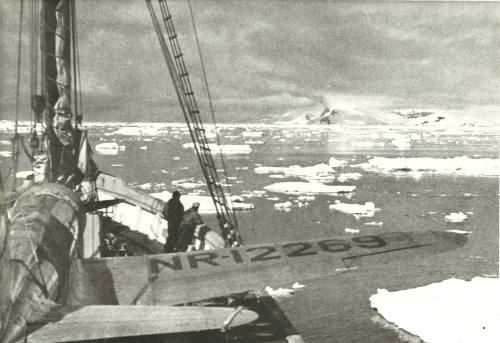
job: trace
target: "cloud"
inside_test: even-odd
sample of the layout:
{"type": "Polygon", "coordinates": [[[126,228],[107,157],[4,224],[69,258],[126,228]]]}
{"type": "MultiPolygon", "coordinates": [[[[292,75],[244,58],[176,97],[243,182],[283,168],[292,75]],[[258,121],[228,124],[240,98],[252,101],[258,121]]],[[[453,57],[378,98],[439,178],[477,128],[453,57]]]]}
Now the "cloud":
{"type": "MultiPolygon", "coordinates": [[[[337,102],[361,112],[370,107],[436,108],[459,111],[480,106],[499,106],[498,83],[499,77],[497,21],[499,3],[348,3],[325,1],[300,2],[280,1],[205,1],[191,0],[213,99],[223,120],[263,120],[276,114],[319,105],[322,94],[335,94],[337,102]]],[[[128,113],[129,109],[150,109],[143,116],[161,117],[164,111],[178,112],[173,88],[144,2],[112,0],[106,1],[88,0],[77,3],[82,82],[85,98],[89,101],[106,102],[87,104],[92,109],[106,108],[110,105],[120,109],[120,115],[129,118],[137,117],[137,113],[128,113]]],[[[15,87],[15,75],[18,3],[14,0],[2,1],[0,87],[0,102],[5,110],[11,110],[15,87]]],[[[201,79],[201,69],[187,5],[183,0],[169,3],[195,93],[201,106],[207,105],[201,79]]],[[[23,85],[29,84],[29,68],[24,60],[23,85]]],[[[467,115],[474,117],[479,115],[472,111],[467,115]]]]}

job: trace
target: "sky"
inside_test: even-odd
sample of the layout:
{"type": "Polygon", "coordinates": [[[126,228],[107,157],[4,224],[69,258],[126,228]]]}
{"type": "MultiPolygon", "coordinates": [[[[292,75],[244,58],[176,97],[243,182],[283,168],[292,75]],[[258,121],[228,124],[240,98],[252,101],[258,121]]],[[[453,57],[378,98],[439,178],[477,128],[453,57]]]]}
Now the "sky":
{"type": "MultiPolygon", "coordinates": [[[[431,110],[450,114],[461,119],[500,124],[497,113],[499,108],[499,3],[437,2],[385,3],[363,2],[248,0],[191,0],[217,119],[222,122],[251,122],[270,121],[320,110],[326,106],[358,115],[385,119],[391,111],[405,109],[431,110]]],[[[77,1],[78,28],[85,121],[182,121],[182,116],[144,0],[77,1]]],[[[0,114],[3,119],[14,118],[19,0],[4,0],[0,6],[0,114]]],[[[200,63],[186,0],[169,2],[180,41],[202,113],[208,113],[207,99],[202,84],[200,63]]],[[[22,113],[27,113],[29,85],[28,40],[25,34],[23,41],[22,113]]]]}

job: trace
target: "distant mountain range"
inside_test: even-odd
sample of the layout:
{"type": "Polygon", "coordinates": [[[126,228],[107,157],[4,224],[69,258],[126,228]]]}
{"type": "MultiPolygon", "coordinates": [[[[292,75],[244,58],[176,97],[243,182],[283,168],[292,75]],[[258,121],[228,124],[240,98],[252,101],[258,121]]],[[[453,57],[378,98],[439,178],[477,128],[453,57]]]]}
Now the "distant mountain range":
{"type": "Polygon", "coordinates": [[[321,108],[316,106],[308,110],[292,111],[287,113],[274,123],[278,124],[301,125],[316,125],[320,124],[327,125],[396,125],[423,126],[476,126],[475,120],[465,120],[453,113],[447,114],[439,113],[442,111],[420,110],[383,110],[361,111],[365,113],[354,113],[337,109],[331,109],[327,107],[321,108]]]}

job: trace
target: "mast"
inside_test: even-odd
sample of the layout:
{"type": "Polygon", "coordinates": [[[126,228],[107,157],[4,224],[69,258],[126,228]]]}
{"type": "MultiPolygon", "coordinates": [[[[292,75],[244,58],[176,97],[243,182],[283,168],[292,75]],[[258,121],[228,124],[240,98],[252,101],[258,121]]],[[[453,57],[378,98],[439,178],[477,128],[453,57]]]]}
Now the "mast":
{"type": "Polygon", "coordinates": [[[40,25],[41,39],[41,74],[42,72],[41,83],[42,95],[46,102],[44,119],[47,126],[51,126],[54,113],[53,110],[59,96],[57,85],[57,71],[55,53],[55,38],[57,22],[56,17],[56,8],[59,0],[42,0],[41,7],[41,21],[40,25]]]}
{"type": "Polygon", "coordinates": [[[43,158],[48,161],[46,174],[48,181],[54,181],[63,178],[63,180],[72,174],[72,163],[67,163],[75,159],[75,148],[74,132],[71,122],[72,115],[71,110],[71,31],[70,4],[73,0],[42,0],[41,7],[41,38],[41,81],[42,95],[45,100],[44,119],[46,130],[45,148],[46,154],[43,158]]]}

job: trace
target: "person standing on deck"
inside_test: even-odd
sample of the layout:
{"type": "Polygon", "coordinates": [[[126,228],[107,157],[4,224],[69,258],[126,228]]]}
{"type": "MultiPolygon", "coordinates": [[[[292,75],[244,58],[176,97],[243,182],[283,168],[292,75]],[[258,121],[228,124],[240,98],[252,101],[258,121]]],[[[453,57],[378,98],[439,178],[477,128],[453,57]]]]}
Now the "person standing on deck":
{"type": "Polygon", "coordinates": [[[198,211],[200,204],[196,202],[192,204],[192,207],[185,212],[179,227],[180,234],[177,243],[177,251],[180,252],[186,251],[188,247],[192,242],[193,237],[195,230],[198,225],[203,224],[203,220],[199,214],[198,211]]]}
{"type": "Polygon", "coordinates": [[[168,234],[164,248],[164,253],[170,253],[175,252],[176,245],[179,238],[180,230],[179,226],[183,218],[184,212],[184,207],[180,200],[181,193],[177,190],[173,192],[172,197],[167,203],[164,207],[162,212],[163,216],[168,222],[168,234]]]}

